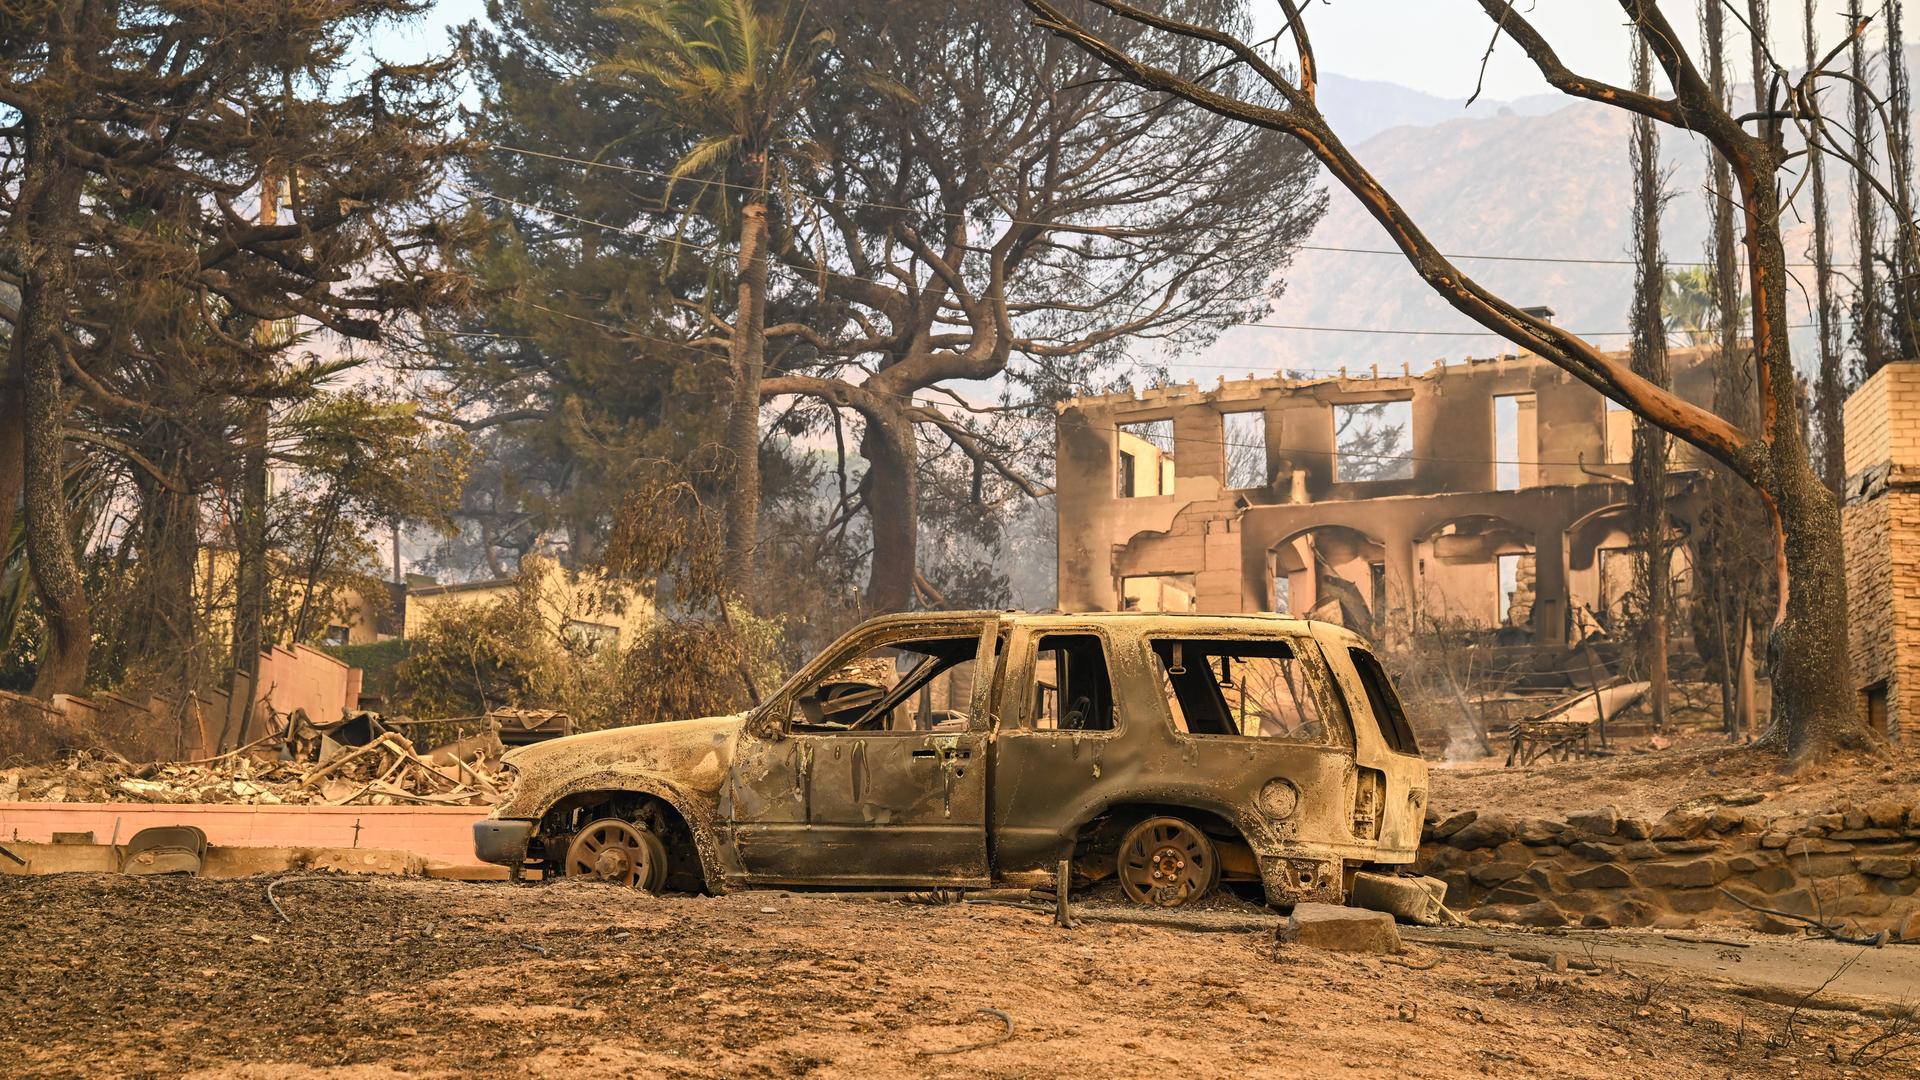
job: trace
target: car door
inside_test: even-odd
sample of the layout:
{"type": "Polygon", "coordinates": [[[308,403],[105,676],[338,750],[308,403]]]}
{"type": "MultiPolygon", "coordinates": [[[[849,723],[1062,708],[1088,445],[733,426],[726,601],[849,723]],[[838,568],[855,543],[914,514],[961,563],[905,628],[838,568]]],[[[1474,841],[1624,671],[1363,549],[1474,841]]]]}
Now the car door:
{"type": "Polygon", "coordinates": [[[1354,769],[1356,776],[1351,812],[1355,837],[1368,841],[1381,853],[1402,853],[1417,850],[1425,811],[1425,768],[1403,706],[1385,668],[1369,649],[1334,628],[1316,626],[1315,632],[1348,710],[1355,732],[1354,769]]]}
{"type": "Polygon", "coordinates": [[[1000,652],[995,619],[983,618],[891,627],[855,640],[803,679],[776,709],[784,709],[784,722],[767,721],[762,736],[736,756],[729,821],[749,881],[836,884],[982,884],[988,879],[985,822],[987,712],[1000,652]]]}

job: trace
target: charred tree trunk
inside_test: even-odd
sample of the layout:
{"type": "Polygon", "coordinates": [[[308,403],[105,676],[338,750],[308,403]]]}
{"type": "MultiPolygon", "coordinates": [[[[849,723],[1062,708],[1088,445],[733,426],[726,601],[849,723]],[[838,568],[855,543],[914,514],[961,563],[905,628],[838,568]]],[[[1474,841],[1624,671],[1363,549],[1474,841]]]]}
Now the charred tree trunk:
{"type": "Polygon", "coordinates": [[[1774,568],[1780,603],[1768,645],[1767,668],[1773,689],[1773,716],[1765,740],[1800,758],[1818,758],[1834,748],[1868,748],[1872,743],[1851,684],[1845,578],[1839,504],[1814,469],[1799,414],[1796,371],[1787,332],[1788,274],[1782,232],[1772,225],[1782,219],[1781,192],[1773,181],[1775,168],[1739,176],[1755,330],[1753,369],[1765,410],[1757,419],[1759,466],[1754,482],[1767,504],[1775,526],[1774,568]]]}
{"type": "Polygon", "coordinates": [[[234,523],[237,554],[232,664],[237,677],[233,688],[236,708],[240,709],[235,745],[243,744],[247,738],[246,727],[252,711],[252,700],[266,689],[255,685],[265,640],[264,629],[268,586],[267,551],[268,482],[267,454],[269,410],[263,401],[248,403],[241,433],[238,511],[234,523]],[[249,700],[238,701],[244,692],[249,700]]]}
{"type": "MultiPolygon", "coordinates": [[[[21,476],[27,552],[47,629],[33,688],[37,697],[83,690],[90,652],[91,611],[75,552],[66,496],[63,398],[65,337],[76,282],[74,258],[84,174],[68,162],[52,117],[29,114],[24,117],[26,153],[13,224],[22,287],[18,321],[13,340],[16,367],[21,376],[22,456],[21,476]]],[[[63,62],[73,63],[72,41],[52,46],[63,62]]]]}
{"type": "MultiPolygon", "coordinates": [[[[1653,424],[1637,418],[1633,436],[1631,520],[1642,604],[1637,645],[1650,689],[1652,724],[1660,730],[1667,726],[1669,698],[1668,629],[1671,553],[1668,540],[1666,484],[1668,435],[1653,424]]],[[[1666,198],[1658,166],[1658,134],[1651,118],[1636,116],[1631,125],[1630,158],[1634,179],[1634,257],[1638,268],[1632,311],[1631,363],[1635,372],[1662,389],[1670,389],[1662,303],[1666,275],[1660,249],[1660,220],[1666,198]]],[[[1651,58],[1643,40],[1636,40],[1633,52],[1634,89],[1642,94],[1651,92],[1651,58]]]]}
{"type": "Polygon", "coordinates": [[[880,407],[862,411],[867,423],[859,452],[868,462],[867,485],[874,544],[865,604],[873,612],[907,611],[912,605],[917,564],[918,502],[917,434],[911,420],[894,408],[880,407]]]}
{"type": "Polygon", "coordinates": [[[5,544],[11,536],[17,519],[23,483],[24,439],[25,434],[24,385],[19,364],[19,352],[9,343],[5,357],[4,377],[0,377],[0,545],[5,544]]]}
{"type": "Polygon", "coordinates": [[[764,375],[765,335],[765,304],[768,281],[766,202],[763,195],[749,201],[742,211],[738,271],[738,303],[730,345],[733,391],[727,430],[727,443],[730,454],[730,481],[726,517],[725,585],[732,595],[750,604],[754,592],[760,494],[759,460],[761,383],[764,375]]]}
{"type": "MultiPolygon", "coordinates": [[[[1873,161],[1872,132],[1877,123],[1869,93],[1865,37],[1857,34],[1851,45],[1851,106],[1849,119],[1854,138],[1853,155],[1857,164],[1854,197],[1855,230],[1858,257],[1855,314],[1862,377],[1873,374],[1886,362],[1875,257],[1877,245],[1877,217],[1874,191],[1869,170],[1873,161]]],[[[1848,23],[1857,27],[1863,17],[1859,0],[1849,0],[1848,23]]]]}
{"type": "MultiPolygon", "coordinates": [[[[1845,480],[1842,411],[1844,389],[1838,333],[1839,317],[1831,259],[1829,212],[1825,182],[1824,153],[1808,154],[1812,208],[1812,258],[1815,265],[1815,316],[1818,339],[1819,369],[1815,387],[1814,414],[1821,437],[1820,473],[1828,488],[1837,493],[1845,480]]],[[[1810,71],[1819,63],[1814,25],[1814,0],[1804,0],[1804,30],[1805,63],[1810,71]]]]}
{"type": "Polygon", "coordinates": [[[1911,85],[1905,57],[1901,0],[1885,0],[1885,48],[1887,71],[1888,153],[1893,195],[1894,231],[1889,288],[1890,344],[1895,346],[1889,360],[1912,360],[1920,357],[1920,299],[1917,295],[1920,253],[1915,246],[1912,197],[1911,85]]]}

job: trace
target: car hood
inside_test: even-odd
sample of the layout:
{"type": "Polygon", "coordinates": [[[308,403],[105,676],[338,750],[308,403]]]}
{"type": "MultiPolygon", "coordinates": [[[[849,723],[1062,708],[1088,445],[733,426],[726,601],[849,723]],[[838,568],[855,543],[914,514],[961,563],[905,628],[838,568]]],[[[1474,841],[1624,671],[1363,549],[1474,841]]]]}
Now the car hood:
{"type": "Polygon", "coordinates": [[[585,778],[656,777],[686,792],[715,793],[723,783],[746,713],[732,715],[646,724],[589,732],[517,748],[506,754],[502,760],[516,770],[515,790],[508,802],[517,806],[540,801],[557,788],[570,788],[585,778]]]}

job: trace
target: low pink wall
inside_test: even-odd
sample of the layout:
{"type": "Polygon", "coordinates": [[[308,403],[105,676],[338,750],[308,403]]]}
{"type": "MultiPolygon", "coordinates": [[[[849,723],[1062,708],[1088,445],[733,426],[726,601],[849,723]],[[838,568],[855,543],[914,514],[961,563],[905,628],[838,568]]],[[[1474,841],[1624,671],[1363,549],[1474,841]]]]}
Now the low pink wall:
{"type": "Polygon", "coordinates": [[[415,852],[432,862],[454,865],[478,865],[473,852],[472,824],[487,817],[484,809],[471,807],[359,807],[190,804],[0,802],[0,841],[51,842],[53,832],[93,832],[96,843],[110,842],[118,821],[118,841],[124,843],[142,828],[189,824],[200,828],[213,846],[372,848],[415,852]]]}

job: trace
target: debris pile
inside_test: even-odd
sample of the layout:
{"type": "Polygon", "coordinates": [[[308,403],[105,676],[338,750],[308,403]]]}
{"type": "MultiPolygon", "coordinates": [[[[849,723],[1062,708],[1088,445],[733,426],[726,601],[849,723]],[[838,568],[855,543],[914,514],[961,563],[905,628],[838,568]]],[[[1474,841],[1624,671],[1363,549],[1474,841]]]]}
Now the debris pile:
{"type": "Polygon", "coordinates": [[[498,801],[505,788],[496,757],[480,749],[468,754],[419,754],[404,736],[386,731],[364,746],[343,748],[322,761],[285,759],[272,756],[277,749],[258,744],[205,761],[133,764],[113,754],[80,752],[63,764],[0,771],[0,801],[77,802],[208,803],[272,805],[490,805],[498,801]]]}

